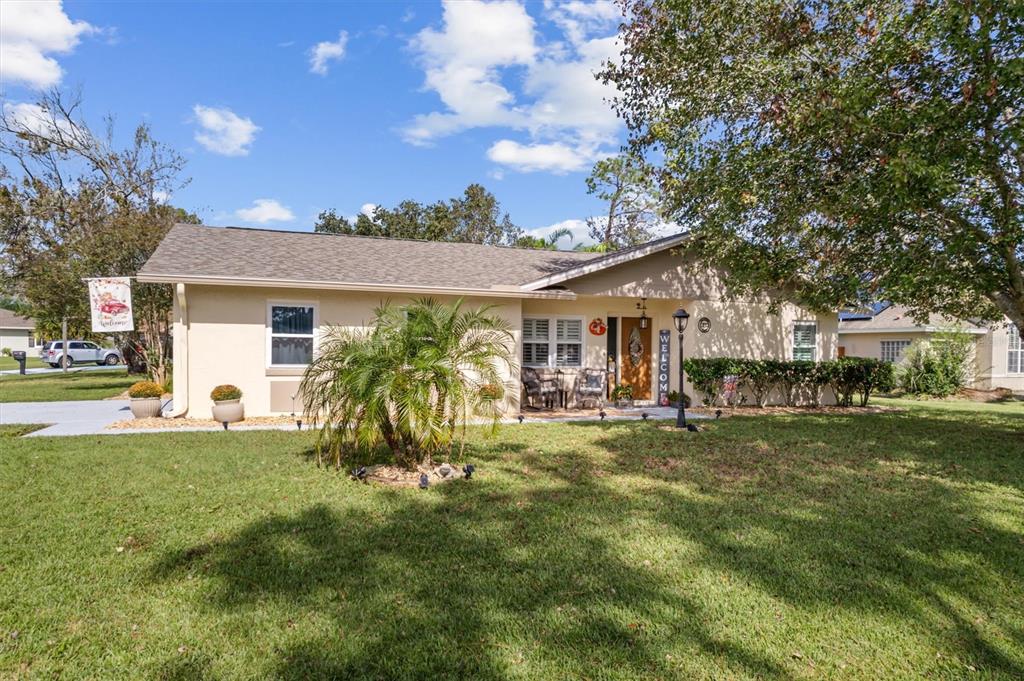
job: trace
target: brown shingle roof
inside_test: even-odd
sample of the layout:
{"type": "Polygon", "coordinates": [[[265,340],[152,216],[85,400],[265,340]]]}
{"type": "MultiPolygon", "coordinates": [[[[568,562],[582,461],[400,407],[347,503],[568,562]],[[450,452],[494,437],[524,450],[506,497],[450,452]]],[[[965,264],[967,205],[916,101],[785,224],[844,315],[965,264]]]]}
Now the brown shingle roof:
{"type": "Polygon", "coordinates": [[[19,328],[32,329],[36,326],[34,320],[20,316],[9,310],[4,309],[0,309],[0,328],[19,328]]]}
{"type": "Polygon", "coordinates": [[[178,224],[173,227],[139,273],[140,279],[154,281],[201,278],[403,286],[480,290],[496,288],[510,288],[600,257],[600,254],[524,249],[473,244],[406,240],[356,236],[178,224]]]}
{"type": "Polygon", "coordinates": [[[890,305],[872,316],[862,319],[847,319],[839,321],[839,332],[856,330],[861,331],[928,331],[944,329],[957,326],[962,326],[966,328],[973,328],[977,326],[967,321],[961,322],[932,313],[927,320],[918,321],[913,318],[907,308],[900,305],[890,305]]]}

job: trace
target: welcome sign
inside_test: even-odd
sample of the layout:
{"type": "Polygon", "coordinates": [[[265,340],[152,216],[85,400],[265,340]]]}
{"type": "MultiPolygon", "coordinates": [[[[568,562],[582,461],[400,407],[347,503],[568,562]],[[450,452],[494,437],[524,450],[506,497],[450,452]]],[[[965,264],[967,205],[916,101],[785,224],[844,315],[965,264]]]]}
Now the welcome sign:
{"type": "Polygon", "coordinates": [[[112,277],[110,278],[96,278],[88,280],[92,325],[92,330],[99,333],[134,331],[131,296],[131,282],[129,277],[112,277]]]}
{"type": "Polygon", "coordinates": [[[671,337],[670,330],[664,329],[659,331],[659,351],[658,374],[658,404],[662,406],[667,406],[669,402],[670,359],[671,347],[670,343],[671,337]]]}

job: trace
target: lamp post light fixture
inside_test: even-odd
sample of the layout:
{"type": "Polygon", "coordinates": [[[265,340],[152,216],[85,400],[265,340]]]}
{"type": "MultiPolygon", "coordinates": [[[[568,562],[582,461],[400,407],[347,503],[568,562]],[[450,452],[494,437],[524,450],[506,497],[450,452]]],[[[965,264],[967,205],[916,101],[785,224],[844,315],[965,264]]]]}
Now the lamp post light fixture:
{"type": "Polygon", "coordinates": [[[685,404],[684,381],[685,376],[683,367],[684,355],[684,333],[690,316],[684,308],[679,307],[673,315],[673,321],[678,333],[679,341],[679,400],[676,424],[677,428],[687,428],[685,410],[685,404]]]}
{"type": "Polygon", "coordinates": [[[641,329],[647,329],[649,325],[650,318],[646,315],[646,297],[642,297],[640,302],[636,303],[636,308],[641,311],[641,315],[639,320],[641,329]]]}

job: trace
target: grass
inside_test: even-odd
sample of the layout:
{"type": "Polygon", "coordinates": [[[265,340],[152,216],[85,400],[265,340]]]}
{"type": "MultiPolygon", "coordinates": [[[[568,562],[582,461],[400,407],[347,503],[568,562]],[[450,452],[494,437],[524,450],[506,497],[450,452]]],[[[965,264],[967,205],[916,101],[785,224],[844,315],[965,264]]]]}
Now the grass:
{"type": "MultiPolygon", "coordinates": [[[[11,357],[5,356],[0,356],[0,371],[4,370],[19,369],[19,363],[11,357]]],[[[26,358],[26,369],[41,368],[45,368],[50,366],[34,355],[28,355],[26,358]]],[[[33,350],[28,351],[33,353],[33,350]]]]}
{"type": "Polygon", "coordinates": [[[225,432],[5,440],[0,461],[0,496],[9,510],[0,526],[0,676],[91,678],[669,679],[818,678],[891,679],[1012,679],[1024,673],[1024,411],[996,405],[974,410],[916,404],[907,413],[738,417],[712,422],[699,434],[676,433],[652,423],[525,424],[505,427],[497,440],[474,439],[468,458],[478,466],[475,478],[421,490],[364,486],[310,463],[308,432],[225,432]]]}
{"type": "Polygon", "coordinates": [[[60,401],[106,399],[122,393],[141,377],[129,375],[124,367],[118,369],[87,371],[78,371],[72,370],[65,374],[61,372],[31,375],[0,375],[0,403],[10,402],[60,401]]]}

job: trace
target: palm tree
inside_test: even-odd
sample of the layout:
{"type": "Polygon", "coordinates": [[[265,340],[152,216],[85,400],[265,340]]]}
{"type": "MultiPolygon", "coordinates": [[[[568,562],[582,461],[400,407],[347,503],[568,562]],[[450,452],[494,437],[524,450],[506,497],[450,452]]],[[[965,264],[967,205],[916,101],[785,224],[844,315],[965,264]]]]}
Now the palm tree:
{"type": "Polygon", "coordinates": [[[503,395],[502,371],[512,368],[514,342],[508,323],[491,313],[490,306],[471,311],[462,310],[462,300],[447,305],[426,297],[404,306],[385,304],[376,310],[373,329],[358,332],[337,328],[329,329],[321,345],[320,353],[307,370],[300,386],[308,421],[314,425],[323,424],[317,439],[318,466],[327,455],[339,467],[343,459],[355,460],[384,443],[397,463],[410,467],[443,452],[449,455],[458,433],[462,452],[466,423],[477,416],[489,419],[494,428],[500,415],[497,403],[503,395]]]}
{"type": "Polygon", "coordinates": [[[569,228],[560,228],[553,231],[545,238],[526,235],[519,238],[516,243],[516,247],[540,250],[558,250],[556,243],[567,236],[571,242],[575,239],[569,228]]]}

